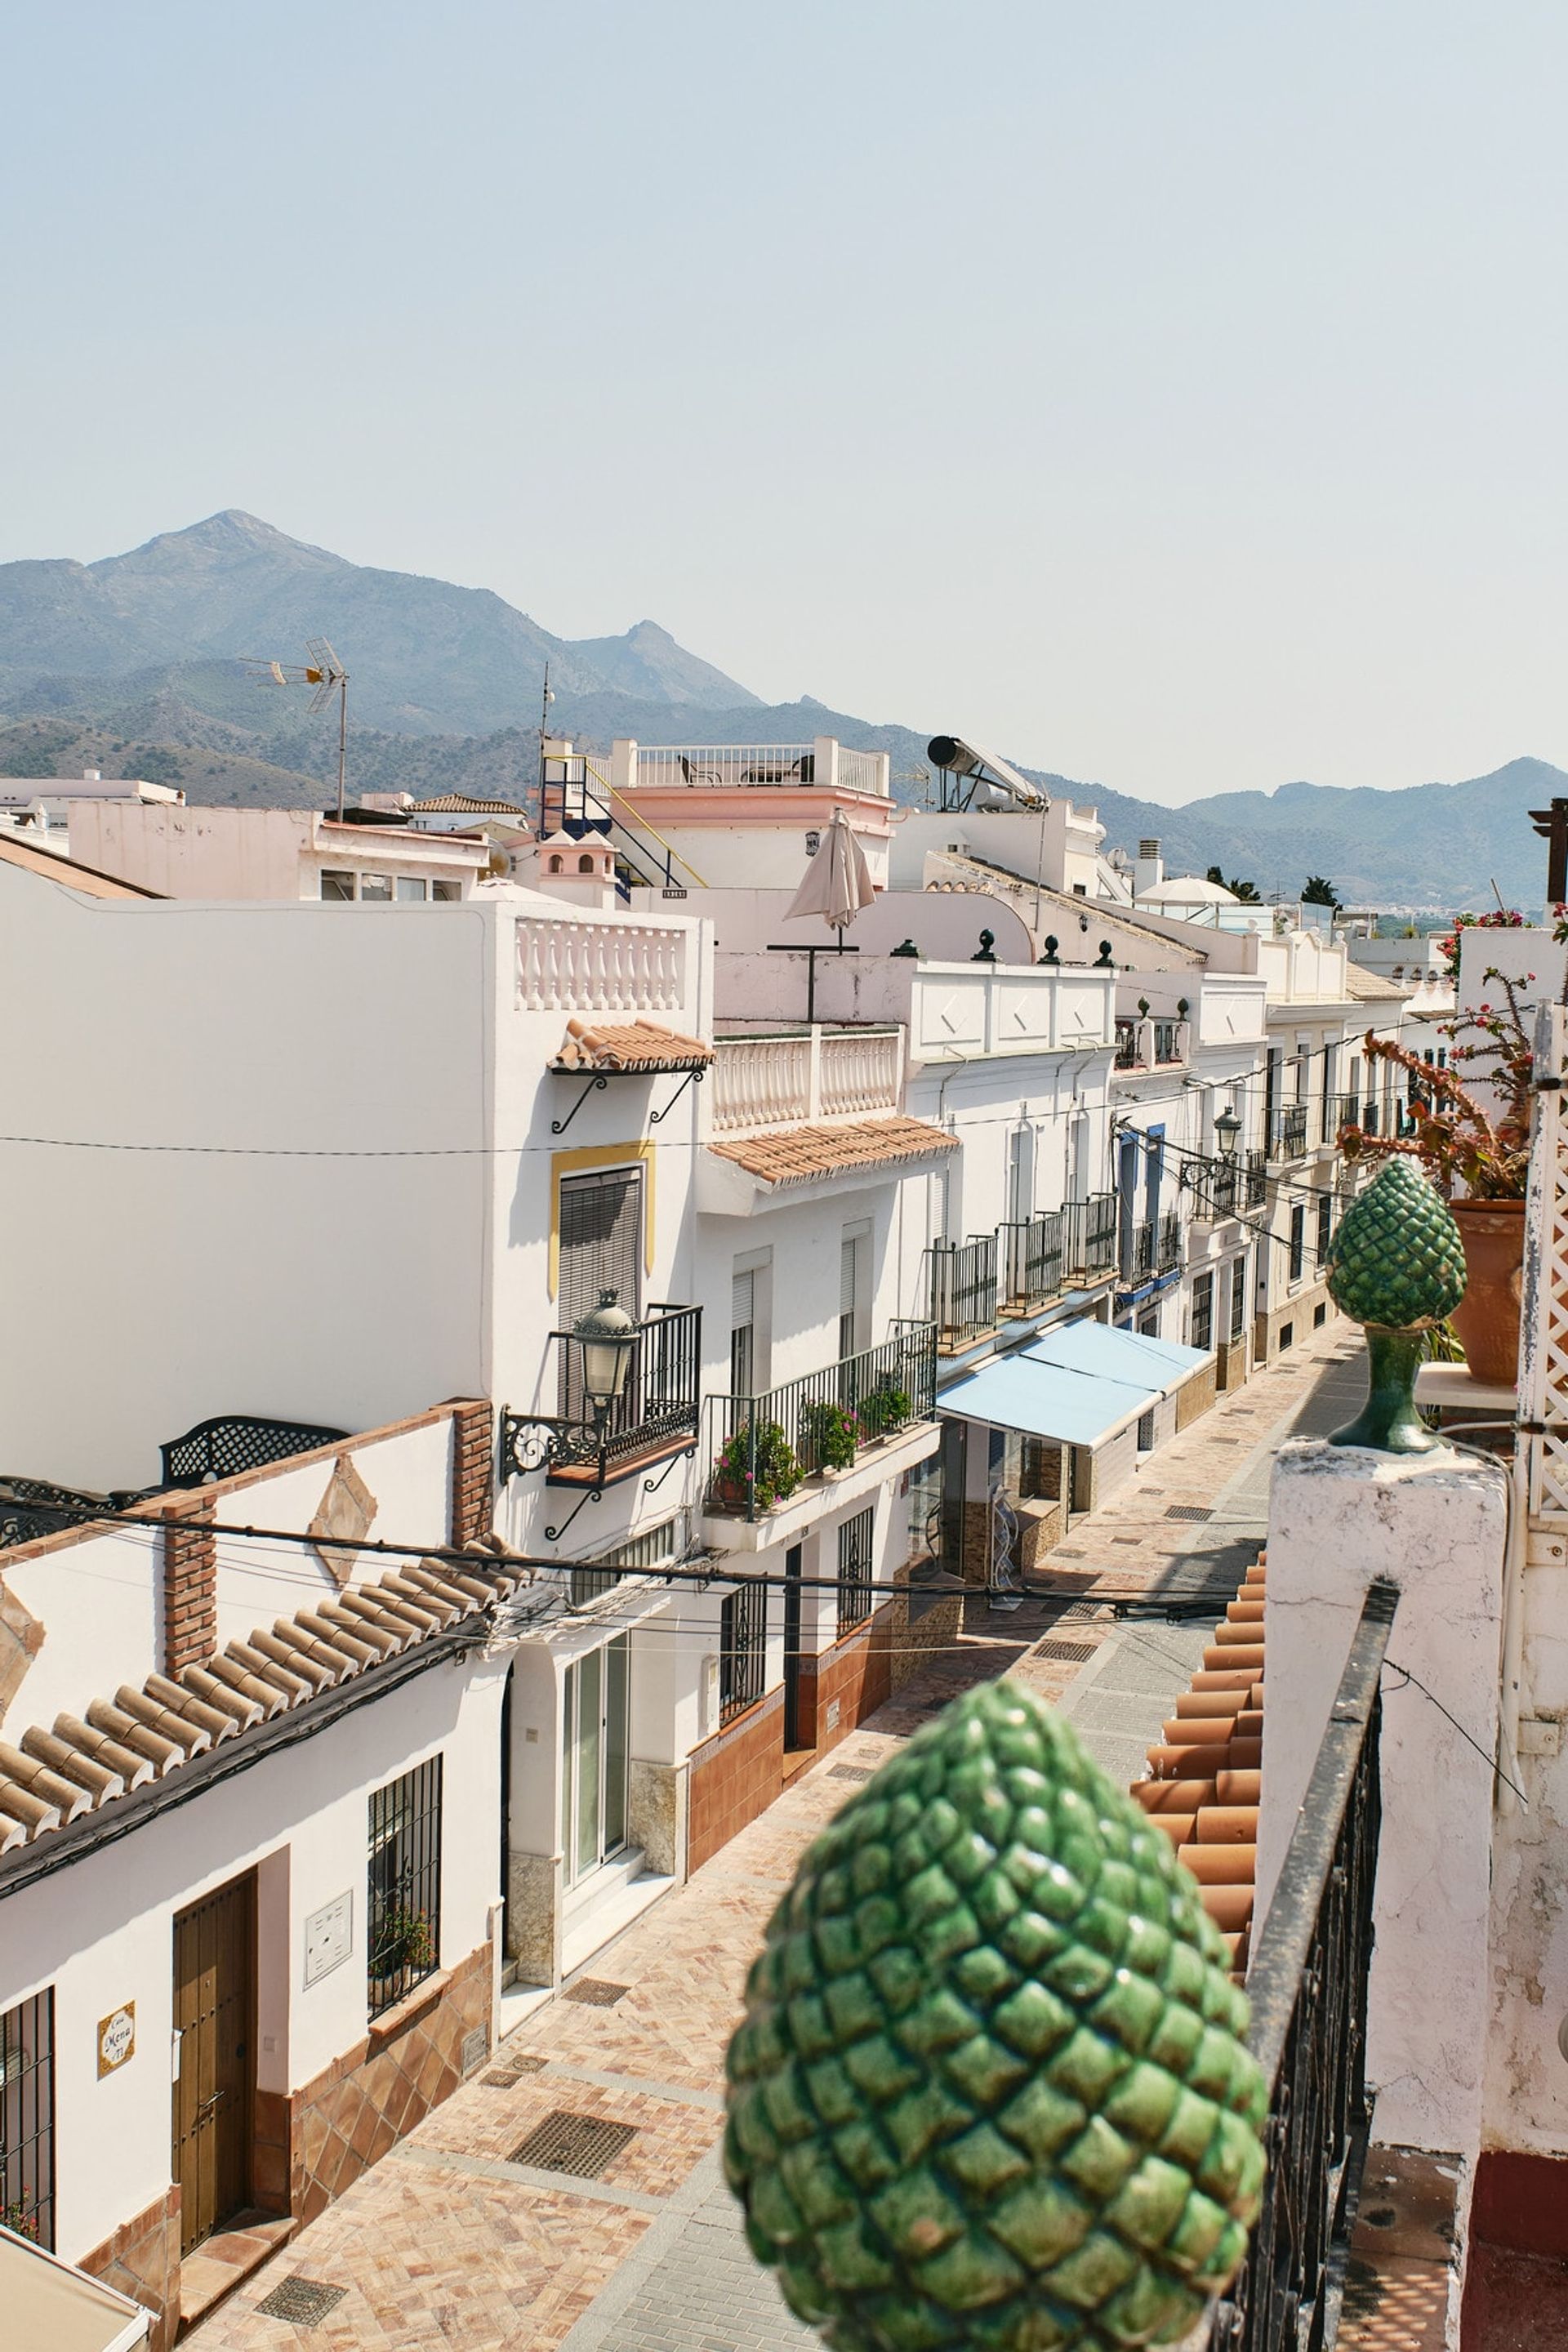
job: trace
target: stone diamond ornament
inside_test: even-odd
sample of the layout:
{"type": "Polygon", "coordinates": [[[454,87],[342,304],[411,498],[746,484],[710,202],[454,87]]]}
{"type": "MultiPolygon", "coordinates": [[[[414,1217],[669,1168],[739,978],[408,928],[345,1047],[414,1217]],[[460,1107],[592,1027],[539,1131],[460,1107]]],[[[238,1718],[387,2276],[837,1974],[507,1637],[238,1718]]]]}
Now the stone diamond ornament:
{"type": "Polygon", "coordinates": [[[1424,1334],[1447,1319],[1464,1296],[1467,1279],[1462,1237],[1448,1205],[1409,1157],[1397,1155],[1388,1160],[1373,1183],[1351,1207],[1331,1241],[1326,1262],[1327,1287],[1341,1310],[1365,1327],[1369,1359],[1369,1391],[1366,1405],[1352,1423],[1334,1433],[1329,1443],[1396,1453],[1422,1453],[1441,1445],[1442,1441],[1421,1419],[1413,1396],[1414,1379],[1424,1356],[1424,1334]]]}
{"type": "Polygon", "coordinates": [[[1090,1759],[1072,1727],[1023,1685],[1003,1681],[961,1697],[878,1771],[808,1849],[749,1976],[744,2019],[731,2042],[725,2161],[757,2259],[776,2268],[789,2305],[838,2352],[1099,2352],[1178,2341],[1237,2269],[1259,2201],[1267,2086],[1244,2042],[1247,2000],[1229,1979],[1227,1952],[1168,1840],[1090,1759]]]}

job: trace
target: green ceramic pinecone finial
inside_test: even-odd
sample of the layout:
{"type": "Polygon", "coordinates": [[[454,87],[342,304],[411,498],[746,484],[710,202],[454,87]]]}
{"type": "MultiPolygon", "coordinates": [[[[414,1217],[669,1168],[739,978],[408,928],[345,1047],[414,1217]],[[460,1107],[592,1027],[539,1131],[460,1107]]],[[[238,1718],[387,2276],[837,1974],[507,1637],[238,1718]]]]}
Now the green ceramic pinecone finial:
{"type": "Polygon", "coordinates": [[[1358,1322],[1397,1329],[1427,1329],[1447,1318],[1463,1296],[1466,1279],[1462,1240],[1452,1213],[1424,1173],[1405,1156],[1390,1157],[1372,1185],[1351,1207],[1329,1245],[1326,1279],[1331,1296],[1344,1313],[1358,1322]]]}
{"type": "Polygon", "coordinates": [[[1405,1156],[1390,1158],[1370,1188],[1352,1206],[1329,1244],[1326,1283],[1341,1310],[1366,1327],[1370,1391],[1365,1407],[1352,1423],[1334,1433],[1329,1443],[1405,1454],[1430,1451],[1442,1441],[1422,1422],[1412,1391],[1423,1352],[1422,1334],[1447,1318],[1465,1294],[1466,1274],[1462,1240],[1452,1213],[1424,1174],[1405,1156]]]}
{"type": "Polygon", "coordinates": [[[1100,2352],[1177,2341],[1237,2268],[1259,2198],[1266,2085],[1244,2042],[1247,2000],[1228,1979],[1226,1950],[1167,1839],[1089,1759],[1071,1727],[1025,1687],[1005,1681],[966,1695],[920,1732],[855,1795],[807,1852],[749,1977],[745,2017],[731,2043],[726,2168],[758,2259],[777,2266],[787,2302],[840,2352],[1100,2352]]]}

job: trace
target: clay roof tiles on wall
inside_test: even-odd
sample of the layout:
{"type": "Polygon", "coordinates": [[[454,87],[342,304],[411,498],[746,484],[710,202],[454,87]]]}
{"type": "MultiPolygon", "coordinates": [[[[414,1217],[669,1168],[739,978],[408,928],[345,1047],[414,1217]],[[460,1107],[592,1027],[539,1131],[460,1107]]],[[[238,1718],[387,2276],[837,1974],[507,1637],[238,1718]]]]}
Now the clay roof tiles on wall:
{"type": "Polygon", "coordinates": [[[374,1583],[323,1595],[314,1607],[260,1629],[174,1677],[152,1674],[139,1689],[127,1685],[87,1707],[85,1720],[61,1713],[50,1730],[30,1727],[15,1745],[0,1739],[0,1853],[27,1843],[153,1779],[160,1779],[212,1748],[423,1642],[516,1591],[519,1575],[491,1567],[472,1575],[450,1565],[418,1562],[403,1567],[374,1583]]]}
{"type": "Polygon", "coordinates": [[[620,1025],[589,1024],[574,1018],[568,1022],[564,1042],[549,1067],[556,1071],[653,1072],[704,1068],[715,1058],[712,1045],[645,1019],[620,1025]]]}
{"type": "Polygon", "coordinates": [[[891,1116],[837,1125],[803,1125],[710,1143],[708,1150],[776,1187],[816,1178],[958,1149],[958,1139],[932,1123],[904,1116],[891,1116]]]}

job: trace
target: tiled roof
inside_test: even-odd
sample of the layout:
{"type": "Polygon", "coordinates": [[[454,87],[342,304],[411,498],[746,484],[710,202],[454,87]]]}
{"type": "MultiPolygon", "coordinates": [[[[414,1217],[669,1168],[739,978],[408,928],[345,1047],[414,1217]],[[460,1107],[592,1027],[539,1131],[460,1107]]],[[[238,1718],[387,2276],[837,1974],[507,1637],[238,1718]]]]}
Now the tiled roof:
{"type": "Polygon", "coordinates": [[[784,1185],[959,1148],[957,1138],[931,1123],[903,1116],[892,1116],[837,1125],[802,1125],[709,1144],[710,1150],[772,1184],[784,1185]]]}
{"type": "Polygon", "coordinates": [[[289,1619],[280,1619],[174,1677],[152,1675],[139,1690],[122,1684],[111,1701],[94,1700],[83,1719],[61,1713],[50,1730],[31,1727],[16,1745],[0,1739],[0,1853],[30,1843],[145,1783],[178,1770],[187,1760],[419,1643],[517,1590],[519,1574],[485,1563],[483,1574],[422,1561],[389,1573],[373,1585],[346,1588],[289,1619]]]}
{"type": "Polygon", "coordinates": [[[414,813],[493,814],[512,817],[526,827],[527,813],[521,806],[506,801],[456,793],[448,793],[418,800],[414,805],[414,813]]]}
{"type": "Polygon", "coordinates": [[[0,860],[87,896],[107,899],[135,900],[157,899],[164,895],[127,882],[25,840],[10,833],[0,831],[0,860]]]}
{"type": "Polygon", "coordinates": [[[1362,1002],[1386,1001],[1402,1003],[1415,991],[1419,983],[1417,977],[1413,977],[1407,984],[1401,985],[1356,963],[1347,957],[1346,971],[1346,996],[1352,1000],[1362,1002]]]}
{"type": "Polygon", "coordinates": [[[1260,1555],[1227,1610],[1188,1692],[1177,1699],[1176,1716],[1163,1726],[1164,1740],[1148,1751],[1152,1777],[1132,1785],[1132,1796],[1170,1835],[1180,1857],[1199,1882],[1205,1908],[1228,1944],[1236,1976],[1245,1976],[1253,1923],[1263,1723],[1265,1555],[1260,1555]]]}
{"type": "Polygon", "coordinates": [[[702,1041],[644,1020],[619,1026],[591,1024],[574,1019],[568,1022],[563,1044],[550,1066],[556,1071],[620,1071],[687,1069],[706,1066],[714,1057],[714,1048],[702,1041]]]}

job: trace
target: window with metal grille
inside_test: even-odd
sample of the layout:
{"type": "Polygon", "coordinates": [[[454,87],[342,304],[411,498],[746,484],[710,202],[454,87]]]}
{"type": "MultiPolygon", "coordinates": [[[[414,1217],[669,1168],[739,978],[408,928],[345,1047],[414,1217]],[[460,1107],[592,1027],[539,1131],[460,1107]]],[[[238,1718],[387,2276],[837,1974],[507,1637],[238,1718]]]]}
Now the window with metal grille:
{"type": "Polygon", "coordinates": [[[1316,1222],[1316,1265],[1321,1269],[1325,1265],[1332,1231],[1332,1201],[1326,1197],[1317,1202],[1316,1222]]]}
{"type": "Polygon", "coordinates": [[[875,1519],[874,1506],[869,1506],[840,1523],[838,1533],[837,1633],[841,1636],[864,1622],[873,1612],[872,1575],[875,1519]]]}
{"type": "Polygon", "coordinates": [[[1152,1411],[1140,1417],[1137,1426],[1136,1440],[1137,1449],[1141,1452],[1152,1452],[1155,1442],[1155,1413],[1152,1411]]]}
{"type": "Polygon", "coordinates": [[[369,1801],[367,1946],[370,2014],[375,2018],[439,1967],[440,1925],[442,1758],[439,1754],[371,1795],[369,1801]]]}
{"type": "Polygon", "coordinates": [[[1290,1220],[1289,1255],[1289,1278],[1292,1283],[1300,1279],[1304,1270],[1306,1211],[1304,1203],[1299,1202],[1292,1207],[1290,1220]]]}
{"type": "Polygon", "coordinates": [[[0,2015],[0,2224],[45,2249],[54,2248],[54,2021],[52,1987],[0,2015]]]}
{"type": "Polygon", "coordinates": [[[1245,1252],[1232,1263],[1229,1323],[1229,1339],[1233,1343],[1240,1339],[1244,1331],[1247,1308],[1247,1255],[1245,1252]]]}
{"type": "Polygon", "coordinates": [[[1194,1348],[1207,1350],[1213,1344],[1214,1273],[1210,1270],[1197,1276],[1193,1285],[1190,1334],[1190,1343],[1194,1348]]]}
{"type": "Polygon", "coordinates": [[[720,1722],[725,1725],[762,1697],[764,1684],[767,1589],[760,1580],[747,1580],[736,1585],[724,1598],[721,1611],[720,1659],[720,1722]]]}

